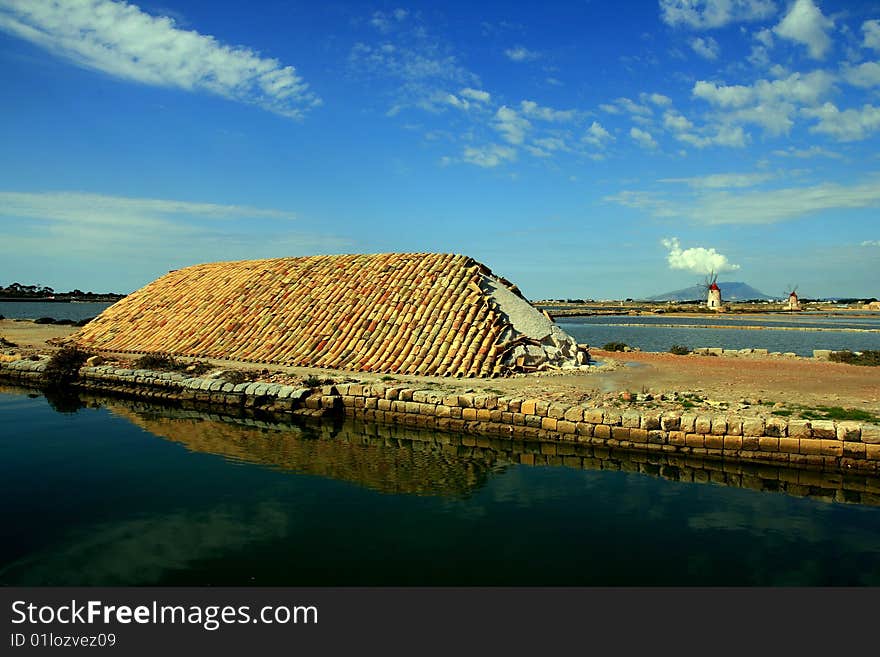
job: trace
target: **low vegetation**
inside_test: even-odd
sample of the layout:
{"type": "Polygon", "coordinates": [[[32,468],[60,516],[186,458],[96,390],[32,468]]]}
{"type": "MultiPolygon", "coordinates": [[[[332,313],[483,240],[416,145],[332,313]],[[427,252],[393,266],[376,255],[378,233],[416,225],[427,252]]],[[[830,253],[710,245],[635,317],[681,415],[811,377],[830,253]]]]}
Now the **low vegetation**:
{"type": "Polygon", "coordinates": [[[142,356],[135,360],[133,364],[134,368],[139,369],[162,371],[175,371],[198,376],[207,372],[214,368],[208,363],[200,361],[188,362],[179,360],[170,355],[158,354],[148,354],[142,356]]]}
{"type": "Polygon", "coordinates": [[[72,383],[78,378],[80,369],[85,362],[92,354],[75,346],[66,346],[56,351],[48,361],[44,374],[44,379],[49,387],[59,387],[72,383]]]}
{"type": "Polygon", "coordinates": [[[670,347],[669,352],[674,355],[687,355],[692,352],[688,347],[676,344],[670,347]]]}
{"type": "Polygon", "coordinates": [[[863,352],[841,351],[832,352],[829,357],[832,361],[855,365],[870,366],[880,366],[880,351],[874,350],[861,351],[863,352]]]}
{"type": "Polygon", "coordinates": [[[622,352],[631,348],[626,343],[620,342],[610,342],[603,345],[602,349],[605,351],[616,352],[622,352]]]}
{"type": "Polygon", "coordinates": [[[4,337],[0,335],[0,347],[17,347],[18,345],[8,340],[4,337]]]}
{"type": "Polygon", "coordinates": [[[332,385],[336,382],[331,378],[325,378],[323,379],[319,377],[314,375],[310,375],[304,379],[303,383],[304,387],[313,388],[319,387],[323,385],[332,385]]]}

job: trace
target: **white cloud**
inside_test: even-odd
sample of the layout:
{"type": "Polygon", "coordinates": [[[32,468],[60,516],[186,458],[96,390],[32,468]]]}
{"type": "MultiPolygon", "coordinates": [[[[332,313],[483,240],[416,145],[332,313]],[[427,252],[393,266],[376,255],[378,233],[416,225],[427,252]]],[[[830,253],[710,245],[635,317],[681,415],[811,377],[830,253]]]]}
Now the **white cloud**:
{"type": "Polygon", "coordinates": [[[710,37],[703,38],[701,37],[696,37],[690,40],[690,46],[694,52],[704,59],[711,60],[716,60],[720,53],[720,46],[714,38],[710,37]]]}
{"type": "Polygon", "coordinates": [[[733,147],[744,147],[748,141],[748,136],[741,126],[734,126],[727,124],[716,125],[712,124],[699,129],[686,117],[675,110],[670,110],[664,113],[663,125],[666,129],[671,131],[678,140],[698,148],[703,148],[714,145],[733,147]]]}
{"type": "Polygon", "coordinates": [[[661,244],[668,250],[667,261],[671,269],[691,271],[700,274],[719,273],[738,270],[740,266],[730,262],[727,257],[720,253],[714,248],[694,247],[683,250],[677,237],[662,239],[661,244]]]}
{"type": "Polygon", "coordinates": [[[754,34],[754,38],[761,44],[766,48],[770,48],[773,46],[774,42],[771,30],[766,28],[758,31],[754,34]]]}
{"type": "Polygon", "coordinates": [[[866,247],[880,247],[880,240],[868,240],[861,242],[861,246],[866,247]]]}
{"type": "Polygon", "coordinates": [[[659,107],[666,107],[672,105],[672,100],[667,96],[657,93],[650,93],[650,94],[642,92],[639,97],[642,102],[649,102],[659,107]]]}
{"type": "Polygon", "coordinates": [[[831,40],[827,33],[834,25],[833,21],[825,17],[812,0],[796,0],[784,18],[774,28],[774,32],[781,37],[807,46],[810,57],[821,60],[831,46],[831,40]]]}
{"type": "Polygon", "coordinates": [[[794,73],[785,78],[770,81],[762,79],[750,86],[717,84],[704,81],[696,82],[691,93],[695,96],[725,111],[720,118],[728,123],[749,123],[761,126],[768,134],[775,135],[789,133],[798,109],[797,105],[815,106],[834,89],[835,77],[826,71],[817,70],[806,74],[794,73]]]}
{"type": "Polygon", "coordinates": [[[774,174],[764,173],[754,173],[752,174],[712,174],[704,176],[685,178],[677,178],[661,179],[660,182],[667,183],[683,183],[693,188],[700,189],[711,189],[740,188],[751,187],[774,178],[774,174]]]}
{"type": "Polygon", "coordinates": [[[503,105],[495,114],[495,129],[499,131],[505,140],[512,144],[518,145],[523,143],[526,133],[531,127],[531,123],[527,120],[519,115],[515,110],[503,105]]]}
{"type": "Polygon", "coordinates": [[[880,20],[875,19],[866,21],[862,25],[862,29],[864,36],[863,47],[880,51],[880,20]]]}
{"type": "Polygon", "coordinates": [[[540,57],[540,53],[535,51],[531,51],[521,46],[507,49],[503,53],[512,61],[517,62],[529,61],[534,60],[540,57]]]}
{"type": "Polygon", "coordinates": [[[734,22],[749,22],[768,18],[776,12],[776,6],[772,0],[660,0],[661,19],[670,26],[683,26],[695,29],[718,28],[734,22]]]}
{"type": "Polygon", "coordinates": [[[585,142],[598,146],[602,146],[608,142],[614,141],[614,138],[599,122],[593,121],[583,138],[585,142]]]}
{"type": "Polygon", "coordinates": [[[453,94],[445,94],[444,102],[458,109],[466,110],[470,108],[470,103],[466,100],[462,98],[459,98],[453,94]]]}
{"type": "Polygon", "coordinates": [[[826,183],[805,187],[795,187],[766,190],[740,191],[707,187],[695,188],[690,198],[672,202],[664,197],[639,191],[625,190],[604,200],[649,212],[655,216],[667,218],[679,217],[689,219],[695,223],[713,225],[733,224],[742,225],[761,225],[790,220],[829,210],[855,209],[880,206],[880,180],[875,176],[865,181],[850,185],[826,183]]]}
{"type": "Polygon", "coordinates": [[[702,196],[689,212],[693,219],[710,224],[767,224],[795,218],[822,211],[871,207],[880,205],[880,187],[875,179],[869,182],[849,186],[830,183],[824,183],[810,187],[785,188],[773,190],[741,193],[718,192],[702,196]]]}
{"type": "Polygon", "coordinates": [[[842,73],[845,80],[852,85],[864,88],[868,88],[876,86],[880,86],[880,62],[865,62],[857,66],[846,64],[843,67],[842,73]]]}
{"type": "Polygon", "coordinates": [[[842,142],[856,141],[864,139],[874,132],[880,129],[880,107],[875,107],[869,104],[864,105],[861,110],[857,109],[848,109],[841,112],[833,103],[827,102],[820,107],[801,110],[805,115],[819,120],[819,123],[810,128],[810,132],[826,134],[842,142]]]}
{"type": "Polygon", "coordinates": [[[530,118],[551,122],[567,122],[573,120],[577,113],[573,110],[557,110],[547,107],[543,107],[532,101],[524,100],[521,104],[522,113],[530,118]]]}
{"type": "Polygon", "coordinates": [[[205,91],[233,100],[254,105],[289,118],[300,118],[309,109],[322,103],[292,66],[286,66],[275,59],[263,57],[246,47],[225,45],[213,37],[193,31],[179,29],[171,18],[150,16],[134,5],[108,0],[91,0],[87,2],[32,2],[28,0],[3,0],[0,4],[0,29],[33,43],[71,61],[79,66],[100,71],[116,77],[150,85],[179,88],[188,91],[205,91]]]}
{"type": "Polygon", "coordinates": [[[789,147],[786,149],[772,151],[772,154],[781,157],[793,157],[802,159],[821,156],[838,159],[842,157],[839,153],[833,152],[817,146],[811,146],[808,148],[801,149],[794,147],[789,147]]]}
{"type": "Polygon", "coordinates": [[[626,97],[621,97],[610,103],[601,104],[600,108],[604,111],[611,114],[619,114],[623,111],[633,116],[639,116],[648,117],[653,115],[653,111],[647,105],[639,104],[626,97]]]}
{"type": "Polygon", "coordinates": [[[465,147],[463,155],[463,159],[467,162],[485,168],[493,168],[507,161],[512,161],[516,159],[516,151],[510,147],[495,144],[491,144],[483,148],[469,147],[465,147]]]}
{"type": "Polygon", "coordinates": [[[659,146],[650,133],[637,127],[632,127],[629,133],[631,138],[641,147],[647,149],[655,149],[659,146]]]}
{"type": "Polygon", "coordinates": [[[468,87],[460,90],[459,94],[474,101],[482,103],[486,103],[490,101],[491,97],[490,93],[485,91],[471,88],[468,87]]]}

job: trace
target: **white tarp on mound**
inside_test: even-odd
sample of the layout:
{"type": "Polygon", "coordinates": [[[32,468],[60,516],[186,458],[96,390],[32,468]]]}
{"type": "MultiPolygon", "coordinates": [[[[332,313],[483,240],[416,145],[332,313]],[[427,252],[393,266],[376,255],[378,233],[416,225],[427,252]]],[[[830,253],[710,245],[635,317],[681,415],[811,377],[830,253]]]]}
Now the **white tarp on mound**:
{"type": "Polygon", "coordinates": [[[562,330],[550,319],[526,300],[514,292],[498,278],[485,274],[481,288],[498,306],[497,310],[507,317],[512,326],[501,337],[501,343],[512,341],[515,345],[504,357],[502,362],[512,368],[521,369],[576,368],[587,363],[589,359],[587,352],[579,349],[576,340],[562,330]]]}

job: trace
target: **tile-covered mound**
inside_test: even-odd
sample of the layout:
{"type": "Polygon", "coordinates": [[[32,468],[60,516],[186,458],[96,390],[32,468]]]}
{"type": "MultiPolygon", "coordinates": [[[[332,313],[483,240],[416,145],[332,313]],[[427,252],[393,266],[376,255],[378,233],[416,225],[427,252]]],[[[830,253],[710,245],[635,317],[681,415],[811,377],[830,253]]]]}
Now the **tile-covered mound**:
{"type": "Polygon", "coordinates": [[[95,350],[131,353],[153,353],[387,373],[457,376],[488,376],[547,367],[577,366],[577,343],[520,296],[517,289],[468,256],[445,254],[380,254],[299,257],[202,264],[173,271],[117,302],[69,339],[78,345],[95,350]]]}

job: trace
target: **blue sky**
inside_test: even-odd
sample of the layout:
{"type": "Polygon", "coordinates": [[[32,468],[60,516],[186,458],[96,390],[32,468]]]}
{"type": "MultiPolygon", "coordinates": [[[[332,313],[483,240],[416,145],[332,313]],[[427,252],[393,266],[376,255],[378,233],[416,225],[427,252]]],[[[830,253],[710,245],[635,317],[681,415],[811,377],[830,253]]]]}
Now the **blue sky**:
{"type": "Polygon", "coordinates": [[[875,1],[787,0],[674,0],[543,3],[323,3],[160,0],[130,4],[108,0],[0,0],[0,283],[44,284],[60,289],[130,292],[169,270],[206,261],[332,253],[441,251],[469,254],[518,284],[528,297],[636,298],[692,285],[713,268],[723,280],[742,280],[776,296],[795,283],[803,296],[880,296],[880,8],[875,1]]]}

